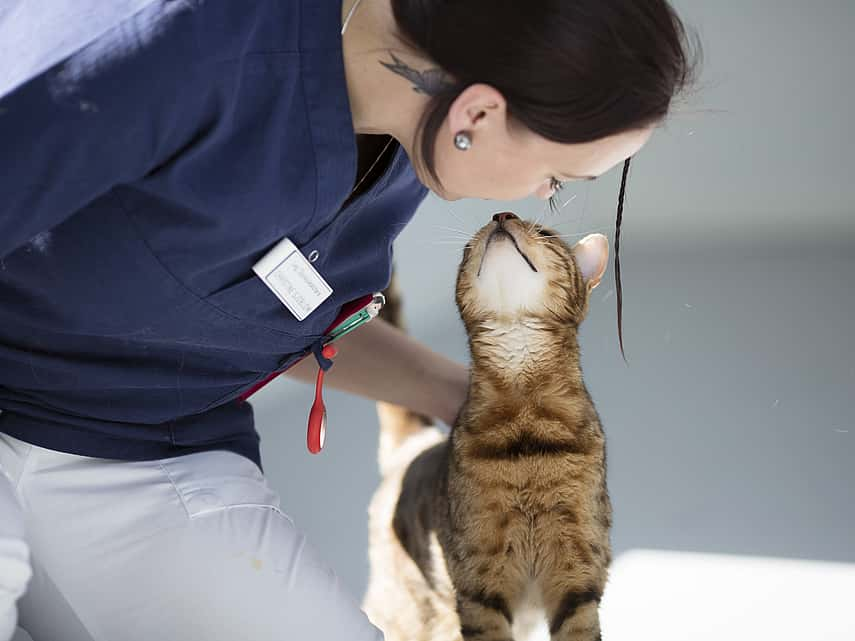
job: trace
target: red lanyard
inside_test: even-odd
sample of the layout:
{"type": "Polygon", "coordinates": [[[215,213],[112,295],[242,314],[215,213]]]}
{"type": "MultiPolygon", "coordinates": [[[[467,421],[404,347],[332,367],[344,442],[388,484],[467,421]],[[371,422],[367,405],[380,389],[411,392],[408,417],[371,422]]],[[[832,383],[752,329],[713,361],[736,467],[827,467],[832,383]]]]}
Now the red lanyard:
{"type": "MultiPolygon", "coordinates": [[[[321,342],[323,346],[320,353],[324,359],[333,360],[339,351],[331,343],[375,317],[384,302],[382,294],[375,294],[365,296],[343,306],[337,318],[327,329],[321,342]]],[[[309,414],[307,436],[307,448],[313,454],[318,454],[322,449],[325,441],[327,417],[322,394],[325,369],[320,366],[321,360],[319,358],[319,369],[316,381],[315,398],[309,414]]],[[[239,398],[239,402],[243,402],[282,373],[295,365],[309,355],[306,354],[289,366],[286,370],[272,374],[243,393],[239,398]]],[[[328,370],[331,363],[326,366],[328,370]]]]}

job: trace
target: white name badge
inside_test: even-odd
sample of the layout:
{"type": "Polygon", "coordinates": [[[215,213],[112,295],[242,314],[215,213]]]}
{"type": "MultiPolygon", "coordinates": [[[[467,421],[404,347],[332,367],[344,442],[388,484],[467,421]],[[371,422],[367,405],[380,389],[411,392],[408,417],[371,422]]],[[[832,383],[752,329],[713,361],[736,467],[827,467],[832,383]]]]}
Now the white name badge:
{"type": "Polygon", "coordinates": [[[289,239],[285,238],[253,266],[253,270],[285,306],[299,321],[303,320],[331,295],[333,290],[289,239]]]}

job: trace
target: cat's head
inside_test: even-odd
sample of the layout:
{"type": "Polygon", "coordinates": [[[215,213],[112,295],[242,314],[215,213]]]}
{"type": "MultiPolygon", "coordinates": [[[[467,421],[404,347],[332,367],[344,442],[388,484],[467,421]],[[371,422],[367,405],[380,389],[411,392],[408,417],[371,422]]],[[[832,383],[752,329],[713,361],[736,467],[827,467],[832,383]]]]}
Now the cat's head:
{"type": "Polygon", "coordinates": [[[457,304],[467,330],[485,323],[510,323],[535,320],[547,327],[576,326],[585,318],[590,291],[598,285],[605,271],[608,258],[608,240],[601,234],[590,234],[570,247],[556,233],[506,212],[494,216],[492,221],[480,229],[466,246],[458,273],[456,295],[457,304]]]}

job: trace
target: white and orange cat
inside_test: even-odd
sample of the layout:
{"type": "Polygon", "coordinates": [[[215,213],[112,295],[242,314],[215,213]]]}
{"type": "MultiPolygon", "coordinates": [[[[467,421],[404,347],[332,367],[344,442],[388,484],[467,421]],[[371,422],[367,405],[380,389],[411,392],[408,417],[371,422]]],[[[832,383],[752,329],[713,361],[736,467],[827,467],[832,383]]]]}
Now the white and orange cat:
{"type": "MultiPolygon", "coordinates": [[[[549,231],[506,212],[478,231],[465,249],[457,280],[456,301],[468,335],[472,362],[468,397],[448,437],[423,418],[394,405],[378,404],[381,426],[379,460],[383,479],[370,505],[370,582],[363,606],[370,619],[384,632],[386,641],[522,641],[544,621],[553,641],[593,641],[600,638],[598,608],[611,558],[610,542],[611,508],[606,486],[605,440],[598,415],[582,380],[577,337],[591,291],[604,275],[609,244],[603,235],[592,234],[571,247],[549,231]]],[[[386,318],[400,325],[396,292],[390,291],[386,318]]]]}

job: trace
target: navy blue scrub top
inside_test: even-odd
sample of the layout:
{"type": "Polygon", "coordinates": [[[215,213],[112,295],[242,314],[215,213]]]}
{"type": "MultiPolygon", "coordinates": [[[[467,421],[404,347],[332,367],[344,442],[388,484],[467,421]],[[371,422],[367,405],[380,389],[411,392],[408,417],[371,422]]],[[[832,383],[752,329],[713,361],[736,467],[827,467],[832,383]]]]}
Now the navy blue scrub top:
{"type": "MultiPolygon", "coordinates": [[[[390,277],[393,241],[426,195],[400,145],[384,175],[366,192],[341,210],[355,183],[357,152],[342,61],[340,0],[315,0],[177,3],[163,1],[123,21],[80,50],[0,97],[0,432],[49,449],[97,457],[140,461],[214,449],[230,449],[262,465],[251,406],[236,397],[270,374],[285,369],[308,350],[346,302],[385,287],[390,277]],[[305,320],[299,323],[253,272],[252,265],[286,236],[307,256],[318,252],[313,265],[333,288],[333,294],[305,320]]],[[[299,427],[308,408],[293,408],[299,427]]]]}

